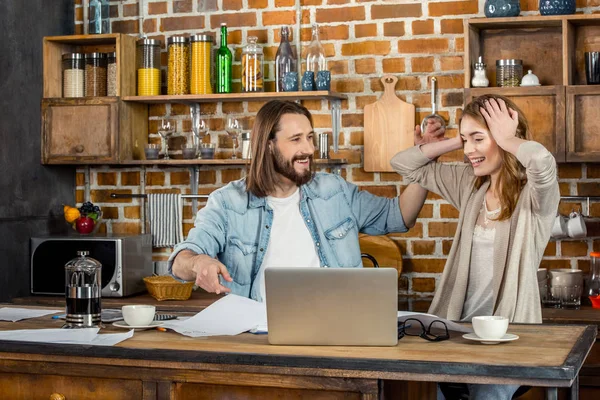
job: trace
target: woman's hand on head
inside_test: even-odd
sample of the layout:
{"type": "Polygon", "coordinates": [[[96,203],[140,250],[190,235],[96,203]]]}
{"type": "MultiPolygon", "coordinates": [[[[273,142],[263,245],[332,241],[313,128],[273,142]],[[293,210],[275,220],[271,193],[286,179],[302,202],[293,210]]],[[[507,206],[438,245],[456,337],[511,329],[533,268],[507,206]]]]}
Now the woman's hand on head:
{"type": "Polygon", "coordinates": [[[480,108],[481,113],[485,119],[492,136],[501,147],[502,143],[515,137],[518,124],[518,113],[507,106],[505,102],[501,99],[496,99],[492,98],[485,101],[485,107],[480,108]]]}

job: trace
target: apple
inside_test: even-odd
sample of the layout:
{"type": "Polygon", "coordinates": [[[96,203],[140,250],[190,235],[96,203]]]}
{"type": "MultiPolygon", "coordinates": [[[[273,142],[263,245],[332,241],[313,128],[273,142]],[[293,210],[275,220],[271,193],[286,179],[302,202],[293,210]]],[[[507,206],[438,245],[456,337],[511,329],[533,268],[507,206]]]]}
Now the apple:
{"type": "Polygon", "coordinates": [[[88,234],[92,232],[94,228],[94,224],[95,224],[93,219],[86,216],[82,216],[76,220],[76,229],[79,233],[84,234],[88,234]]]}

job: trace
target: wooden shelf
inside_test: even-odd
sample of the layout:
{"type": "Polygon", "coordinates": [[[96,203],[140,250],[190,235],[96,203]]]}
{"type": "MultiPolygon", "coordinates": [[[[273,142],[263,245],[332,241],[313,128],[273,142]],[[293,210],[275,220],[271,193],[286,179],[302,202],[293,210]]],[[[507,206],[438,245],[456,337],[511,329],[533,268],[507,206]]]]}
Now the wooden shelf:
{"type": "Polygon", "coordinates": [[[219,102],[253,101],[286,100],[309,100],[313,99],[342,100],[347,98],[347,96],[336,92],[326,91],[298,91],[294,92],[271,92],[249,93],[214,94],[200,95],[171,95],[149,96],[127,96],[123,97],[124,101],[144,103],[146,104],[167,103],[196,103],[219,102]]]}
{"type": "MultiPolygon", "coordinates": [[[[175,166],[206,165],[249,165],[251,160],[241,159],[205,159],[207,160],[199,159],[170,159],[168,160],[161,159],[157,160],[125,160],[119,163],[121,165],[170,165],[175,166]]],[[[347,159],[313,159],[314,163],[319,166],[336,165],[342,165],[347,163],[347,159]]]]}
{"type": "Polygon", "coordinates": [[[476,97],[485,94],[493,94],[507,96],[537,96],[552,95],[562,86],[558,85],[544,85],[542,86],[516,87],[495,87],[473,88],[465,88],[465,92],[466,96],[476,97]]]}

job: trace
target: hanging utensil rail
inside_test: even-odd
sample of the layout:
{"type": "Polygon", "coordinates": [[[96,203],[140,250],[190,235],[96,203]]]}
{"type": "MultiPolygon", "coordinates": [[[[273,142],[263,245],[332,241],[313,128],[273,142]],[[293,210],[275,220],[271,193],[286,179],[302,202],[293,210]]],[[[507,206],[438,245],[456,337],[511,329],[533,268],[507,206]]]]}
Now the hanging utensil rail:
{"type": "MultiPolygon", "coordinates": [[[[142,198],[146,199],[147,198],[147,194],[121,194],[113,193],[109,196],[114,199],[133,198],[142,198]]],[[[180,196],[185,199],[200,199],[207,198],[210,196],[208,195],[200,195],[184,194],[180,196]]]]}

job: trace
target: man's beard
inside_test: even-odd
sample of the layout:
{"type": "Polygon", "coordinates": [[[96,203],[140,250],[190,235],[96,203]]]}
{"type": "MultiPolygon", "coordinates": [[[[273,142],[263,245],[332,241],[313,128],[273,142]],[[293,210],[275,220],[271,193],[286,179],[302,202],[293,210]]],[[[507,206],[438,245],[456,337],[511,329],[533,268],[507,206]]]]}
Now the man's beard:
{"type": "Polygon", "coordinates": [[[308,183],[312,178],[312,170],[313,154],[295,156],[289,161],[285,160],[282,154],[275,145],[274,148],[274,163],[275,171],[294,182],[298,186],[308,183]],[[308,157],[310,168],[301,174],[296,171],[293,165],[294,161],[307,158],[308,157]]]}

